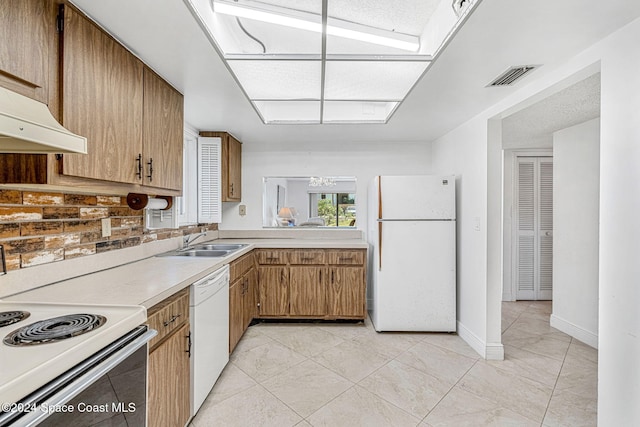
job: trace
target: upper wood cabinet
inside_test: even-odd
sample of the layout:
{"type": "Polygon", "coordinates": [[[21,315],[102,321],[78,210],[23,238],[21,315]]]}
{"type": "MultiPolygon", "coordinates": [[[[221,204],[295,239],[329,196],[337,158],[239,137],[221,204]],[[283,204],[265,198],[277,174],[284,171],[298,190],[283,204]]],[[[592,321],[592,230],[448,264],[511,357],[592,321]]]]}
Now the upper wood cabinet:
{"type": "Polygon", "coordinates": [[[145,173],[143,173],[143,185],[178,190],[182,190],[182,167],[184,123],[183,102],[183,96],[152,71],[145,66],[144,71],[143,110],[143,140],[142,149],[145,165],[145,173]]]}
{"type": "Polygon", "coordinates": [[[222,201],[241,201],[241,165],[242,147],[241,142],[236,139],[231,135],[228,135],[226,145],[223,138],[223,175],[222,186],[223,190],[222,201]]]}
{"type": "Polygon", "coordinates": [[[242,167],[242,143],[230,134],[226,132],[208,131],[202,131],[199,136],[208,137],[221,137],[222,145],[222,202],[237,202],[241,201],[242,193],[241,191],[242,187],[241,177],[242,167]]]}
{"type": "Polygon", "coordinates": [[[9,89],[47,104],[49,100],[49,90],[50,74],[56,63],[51,64],[51,56],[55,51],[55,5],[50,1],[46,0],[28,1],[0,0],[0,40],[4,41],[0,45],[0,85],[9,89]]]}
{"type": "Polygon", "coordinates": [[[64,7],[64,28],[61,36],[62,104],[63,125],[71,131],[87,137],[88,154],[64,154],[62,174],[109,181],[129,183],[141,183],[142,172],[138,176],[139,166],[144,160],[137,161],[141,148],[143,125],[143,64],[122,46],[92,23],[69,7],[64,7]]]}
{"type": "Polygon", "coordinates": [[[89,149],[88,155],[64,155],[62,174],[176,190],[182,189],[183,97],[122,46],[92,23],[70,8],[65,8],[62,41],[62,63],[63,123],[69,130],[87,137],[89,149]]]}
{"type": "Polygon", "coordinates": [[[66,154],[59,158],[54,155],[0,154],[0,184],[52,184],[58,186],[72,186],[76,190],[114,194],[133,192],[168,195],[178,195],[182,192],[183,96],[147,67],[129,51],[73,7],[58,4],[60,0],[0,0],[0,36],[12,43],[0,43],[0,85],[47,103],[53,115],[69,130],[87,138],[88,154],[66,154]]]}

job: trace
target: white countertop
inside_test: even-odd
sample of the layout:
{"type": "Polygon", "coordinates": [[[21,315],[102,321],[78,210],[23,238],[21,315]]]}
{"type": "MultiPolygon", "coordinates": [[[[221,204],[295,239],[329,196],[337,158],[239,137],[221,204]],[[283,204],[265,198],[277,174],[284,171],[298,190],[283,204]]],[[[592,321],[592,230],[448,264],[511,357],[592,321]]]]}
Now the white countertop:
{"type": "Polygon", "coordinates": [[[48,285],[7,297],[5,301],[19,300],[24,301],[61,303],[110,304],[140,305],[149,308],[201,278],[255,248],[324,248],[365,249],[369,246],[365,241],[358,239],[246,239],[217,239],[215,243],[246,243],[248,246],[224,258],[191,257],[162,257],[154,256],[109,269],[89,274],[48,285]]]}

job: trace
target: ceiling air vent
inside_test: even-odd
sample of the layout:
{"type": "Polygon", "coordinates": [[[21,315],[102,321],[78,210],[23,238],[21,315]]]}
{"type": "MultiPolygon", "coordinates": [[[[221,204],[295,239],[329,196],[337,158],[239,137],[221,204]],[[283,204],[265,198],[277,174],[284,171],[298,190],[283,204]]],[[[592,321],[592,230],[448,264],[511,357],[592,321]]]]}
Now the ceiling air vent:
{"type": "Polygon", "coordinates": [[[535,65],[529,65],[525,66],[515,66],[511,67],[487,85],[487,87],[504,86],[508,86],[512,85],[517,81],[533,70],[538,67],[535,65]]]}

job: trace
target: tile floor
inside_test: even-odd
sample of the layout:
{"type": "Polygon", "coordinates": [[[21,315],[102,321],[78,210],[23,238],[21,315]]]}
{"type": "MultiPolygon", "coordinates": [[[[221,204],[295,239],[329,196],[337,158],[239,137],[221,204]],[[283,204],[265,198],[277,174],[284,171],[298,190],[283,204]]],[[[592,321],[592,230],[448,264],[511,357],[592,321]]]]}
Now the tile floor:
{"type": "Polygon", "coordinates": [[[503,303],[502,316],[503,342],[505,349],[505,361],[484,361],[457,335],[420,333],[375,333],[369,320],[358,324],[304,323],[263,323],[250,327],[231,356],[231,360],[192,423],[191,427],[230,426],[333,426],[434,426],[595,426],[597,402],[597,351],[548,326],[551,302],[503,303]]]}

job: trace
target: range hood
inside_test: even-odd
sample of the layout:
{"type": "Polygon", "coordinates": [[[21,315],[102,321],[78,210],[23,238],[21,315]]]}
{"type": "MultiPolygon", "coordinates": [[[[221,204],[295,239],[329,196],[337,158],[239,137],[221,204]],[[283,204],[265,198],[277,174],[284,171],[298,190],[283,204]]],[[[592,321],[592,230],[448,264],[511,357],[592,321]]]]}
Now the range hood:
{"type": "Polygon", "coordinates": [[[87,139],[72,133],[59,124],[51,114],[47,106],[42,103],[4,88],[0,87],[0,153],[22,153],[35,154],[58,153],[78,153],[87,154],[87,139]]]}

